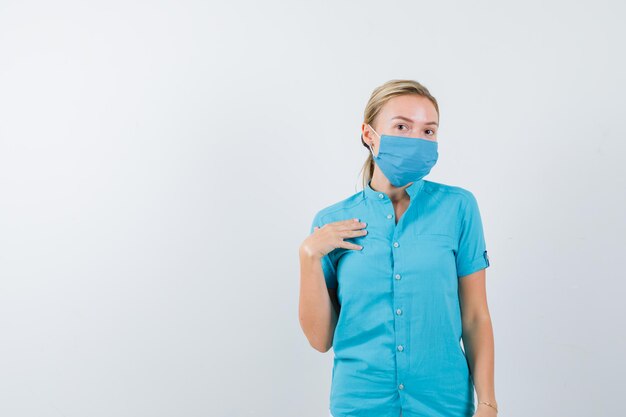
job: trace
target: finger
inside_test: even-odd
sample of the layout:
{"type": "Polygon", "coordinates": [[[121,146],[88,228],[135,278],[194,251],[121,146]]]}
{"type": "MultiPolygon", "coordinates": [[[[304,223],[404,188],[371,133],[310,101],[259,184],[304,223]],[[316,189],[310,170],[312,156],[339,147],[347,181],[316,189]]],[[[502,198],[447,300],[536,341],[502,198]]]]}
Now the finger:
{"type": "Polygon", "coordinates": [[[352,219],[342,220],[330,223],[331,224],[338,226],[349,226],[354,224],[358,224],[360,223],[358,218],[354,218],[352,219]]]}
{"type": "Polygon", "coordinates": [[[347,230],[339,231],[339,236],[343,238],[347,238],[358,237],[366,235],[368,231],[364,229],[359,229],[361,230],[347,230]]]}
{"type": "Polygon", "coordinates": [[[360,230],[366,227],[367,225],[367,223],[363,222],[355,222],[354,224],[350,224],[339,228],[339,230],[347,231],[356,230],[360,230]]]}
{"type": "Polygon", "coordinates": [[[332,224],[332,227],[336,229],[337,230],[347,230],[362,227],[362,223],[359,221],[349,220],[345,220],[343,221],[339,221],[332,224]]]}
{"type": "Polygon", "coordinates": [[[364,247],[350,242],[344,241],[342,241],[339,245],[339,247],[349,249],[360,250],[364,247]]]}

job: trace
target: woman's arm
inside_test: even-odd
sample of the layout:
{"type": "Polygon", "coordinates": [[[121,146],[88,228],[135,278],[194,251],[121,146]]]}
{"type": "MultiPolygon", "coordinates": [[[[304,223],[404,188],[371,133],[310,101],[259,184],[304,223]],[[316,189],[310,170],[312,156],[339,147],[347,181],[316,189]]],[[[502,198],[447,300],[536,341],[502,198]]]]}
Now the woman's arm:
{"type": "Polygon", "coordinates": [[[339,310],[336,295],[337,282],[332,261],[328,258],[328,254],[338,247],[353,250],[362,250],[361,246],[343,239],[367,235],[366,224],[355,219],[341,220],[325,224],[320,227],[316,225],[321,222],[319,212],[312,224],[311,233],[302,243],[299,250],[301,278],[300,285],[299,319],[302,328],[311,346],[321,352],[327,352],[332,346],[335,328],[338,320],[339,310]],[[327,261],[324,268],[322,261],[327,261]]]}
{"type": "Polygon", "coordinates": [[[301,272],[300,287],[299,317],[300,325],[312,347],[321,352],[327,352],[332,345],[334,331],[338,317],[338,313],[333,306],[330,291],[326,285],[321,264],[321,258],[316,255],[311,255],[301,248],[300,253],[300,268],[301,272]]]}
{"type": "MultiPolygon", "coordinates": [[[[479,401],[486,401],[497,407],[494,384],[494,342],[492,325],[487,303],[485,284],[485,268],[471,274],[459,278],[459,292],[462,315],[462,323],[463,343],[479,401]]],[[[496,416],[496,410],[484,404],[478,404],[477,414],[488,416],[496,416]]]]}

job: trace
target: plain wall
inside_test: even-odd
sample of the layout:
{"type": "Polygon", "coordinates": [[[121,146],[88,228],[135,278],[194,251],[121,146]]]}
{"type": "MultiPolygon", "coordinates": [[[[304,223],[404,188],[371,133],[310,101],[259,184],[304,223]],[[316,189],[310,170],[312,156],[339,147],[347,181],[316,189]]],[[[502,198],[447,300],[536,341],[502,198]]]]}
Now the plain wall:
{"type": "Polygon", "coordinates": [[[477,196],[491,263],[487,271],[487,289],[495,336],[496,395],[502,416],[614,416],[621,413],[626,363],[624,272],[626,222],[624,5],[617,1],[422,2],[322,1],[209,2],[181,1],[0,2],[0,415],[10,417],[327,416],[333,352],[319,353],[309,345],[298,322],[299,248],[316,211],[361,190],[359,171],[369,152],[359,141],[364,108],[372,89],[391,79],[406,78],[422,82],[440,103],[439,161],[426,179],[467,188],[477,196]]]}

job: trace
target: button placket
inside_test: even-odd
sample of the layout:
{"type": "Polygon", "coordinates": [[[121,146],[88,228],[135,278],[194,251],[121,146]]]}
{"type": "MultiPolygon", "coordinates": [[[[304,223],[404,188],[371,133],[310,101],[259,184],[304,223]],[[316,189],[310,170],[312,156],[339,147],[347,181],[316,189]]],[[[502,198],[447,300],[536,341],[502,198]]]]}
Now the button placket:
{"type": "MultiPolygon", "coordinates": [[[[401,271],[403,267],[402,257],[397,256],[401,252],[400,244],[401,232],[403,226],[402,217],[399,222],[389,223],[391,248],[393,286],[392,299],[392,304],[396,307],[391,311],[394,315],[395,327],[394,325],[395,337],[396,376],[399,390],[404,390],[405,385],[401,382],[405,376],[405,371],[408,365],[408,358],[405,351],[406,347],[406,343],[407,322],[403,319],[405,314],[401,307],[404,296],[403,286],[399,286],[402,278],[403,277],[401,271]]],[[[384,193],[378,193],[378,198],[387,212],[384,216],[390,220],[395,219],[395,214],[391,200],[388,199],[384,193]]]]}
{"type": "Polygon", "coordinates": [[[407,191],[411,199],[409,206],[400,218],[396,218],[396,213],[392,201],[385,193],[373,190],[369,184],[365,196],[370,198],[368,202],[376,213],[376,217],[380,223],[380,232],[384,234],[384,240],[378,241],[383,245],[380,249],[384,250],[386,259],[390,260],[391,265],[386,265],[387,276],[391,281],[391,292],[386,295],[392,299],[388,301],[387,313],[392,315],[394,322],[387,349],[395,349],[390,356],[395,357],[396,373],[395,383],[400,397],[404,396],[405,387],[404,380],[409,375],[410,357],[411,351],[407,350],[412,339],[411,326],[412,305],[411,283],[418,278],[413,275],[412,260],[412,251],[413,221],[415,206],[416,197],[422,186],[422,182],[417,182],[415,186],[411,187],[407,191]],[[406,242],[404,237],[407,233],[406,242]]]}
{"type": "MultiPolygon", "coordinates": [[[[394,319],[395,323],[396,359],[396,371],[398,380],[402,380],[404,377],[404,372],[406,361],[406,356],[401,354],[404,350],[404,346],[405,322],[402,318],[402,310],[396,306],[394,319]]],[[[394,269],[393,273],[394,281],[397,285],[393,285],[393,304],[398,306],[403,293],[402,288],[404,287],[399,287],[401,275],[398,271],[402,267],[402,263],[398,256],[400,244],[398,240],[398,234],[402,226],[401,221],[400,224],[396,224],[393,230],[392,242],[392,254],[394,269]]],[[[404,385],[402,383],[397,387],[401,390],[404,390],[404,385]]]]}

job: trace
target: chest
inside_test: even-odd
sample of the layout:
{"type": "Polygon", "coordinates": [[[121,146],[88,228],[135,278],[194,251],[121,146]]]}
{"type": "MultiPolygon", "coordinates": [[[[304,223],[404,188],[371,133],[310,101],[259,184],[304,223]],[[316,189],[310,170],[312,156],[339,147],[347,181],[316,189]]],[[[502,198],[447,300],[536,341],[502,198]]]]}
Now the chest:
{"type": "Polygon", "coordinates": [[[445,213],[431,211],[416,205],[390,206],[367,213],[363,213],[362,218],[367,224],[367,235],[349,239],[364,248],[360,250],[338,249],[334,252],[337,274],[339,299],[348,301],[352,297],[360,297],[360,300],[387,297],[392,294],[418,294],[422,297],[446,292],[452,294],[456,291],[458,283],[456,277],[456,260],[457,240],[455,236],[455,218],[446,217],[445,213]]]}
{"type": "Polygon", "coordinates": [[[393,205],[394,217],[394,223],[397,225],[398,222],[407,209],[409,205],[406,201],[401,201],[403,202],[394,203],[393,205]]]}

